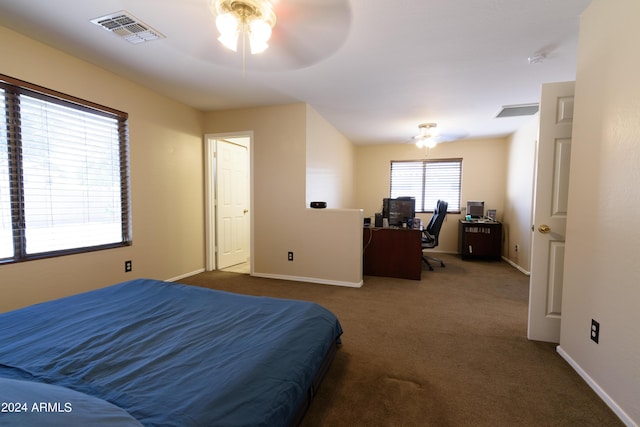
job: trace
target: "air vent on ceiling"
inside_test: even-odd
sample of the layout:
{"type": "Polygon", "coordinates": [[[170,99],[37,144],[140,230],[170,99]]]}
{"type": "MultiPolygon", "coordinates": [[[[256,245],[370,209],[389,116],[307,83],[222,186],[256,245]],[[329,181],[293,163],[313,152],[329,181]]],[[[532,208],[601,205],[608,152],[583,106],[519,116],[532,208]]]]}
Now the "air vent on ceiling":
{"type": "Polygon", "coordinates": [[[115,34],[133,44],[137,44],[163,38],[166,38],[163,34],[134,17],[126,11],[121,11],[97,18],[91,20],[91,22],[102,27],[106,30],[115,34]]]}
{"type": "Polygon", "coordinates": [[[532,115],[537,113],[539,109],[539,104],[524,104],[522,105],[517,105],[503,106],[496,116],[496,118],[512,117],[521,116],[532,115]]]}

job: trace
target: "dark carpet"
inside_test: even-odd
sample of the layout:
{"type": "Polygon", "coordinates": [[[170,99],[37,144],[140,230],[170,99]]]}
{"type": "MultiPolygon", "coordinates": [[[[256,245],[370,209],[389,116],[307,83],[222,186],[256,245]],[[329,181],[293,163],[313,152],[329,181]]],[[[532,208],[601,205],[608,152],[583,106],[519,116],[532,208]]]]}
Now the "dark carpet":
{"type": "Polygon", "coordinates": [[[423,269],[421,281],[366,276],[363,288],[350,288],[259,278],[235,273],[206,272],[179,281],[183,283],[240,293],[314,301],[326,307],[337,315],[344,329],[343,342],[330,369],[303,422],[302,427],[329,426],[617,426],[624,425],[596,394],[557,353],[553,344],[527,340],[528,277],[502,261],[464,261],[453,255],[442,255],[446,268],[436,266],[434,272],[423,269]]]}

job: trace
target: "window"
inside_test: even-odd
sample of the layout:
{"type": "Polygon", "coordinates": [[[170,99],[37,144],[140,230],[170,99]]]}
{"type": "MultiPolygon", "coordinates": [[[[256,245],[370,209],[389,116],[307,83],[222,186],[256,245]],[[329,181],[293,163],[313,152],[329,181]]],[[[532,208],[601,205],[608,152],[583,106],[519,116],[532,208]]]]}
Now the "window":
{"type": "Polygon", "coordinates": [[[0,262],[18,261],[127,245],[131,243],[129,206],[127,114],[4,76],[0,75],[0,99],[4,108],[0,118],[0,254],[0,262]]]}
{"type": "Polygon", "coordinates": [[[449,159],[445,160],[403,161],[391,161],[391,187],[390,198],[406,196],[414,197],[416,201],[416,212],[432,212],[439,199],[448,201],[448,213],[460,213],[461,183],[462,159],[449,159]]]}

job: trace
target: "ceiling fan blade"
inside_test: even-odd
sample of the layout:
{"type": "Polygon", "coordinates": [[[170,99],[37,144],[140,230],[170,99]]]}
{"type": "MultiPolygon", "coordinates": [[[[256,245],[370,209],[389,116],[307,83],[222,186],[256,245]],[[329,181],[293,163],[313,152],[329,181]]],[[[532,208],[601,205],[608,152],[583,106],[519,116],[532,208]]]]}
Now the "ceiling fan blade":
{"type": "Polygon", "coordinates": [[[271,70],[289,70],[307,67],[316,63],[332,55],[346,40],[351,25],[351,10],[348,0],[281,0],[274,5],[277,20],[269,44],[269,49],[263,55],[255,55],[251,58],[247,58],[247,65],[252,64],[254,69],[271,70]]]}
{"type": "MultiPolygon", "coordinates": [[[[348,0],[282,0],[274,6],[274,10],[278,16],[275,31],[279,28],[286,32],[301,35],[306,32],[313,33],[313,34],[327,32],[341,33],[345,35],[349,28],[351,20],[351,9],[348,0]]],[[[324,42],[320,38],[317,42],[324,42]]]]}
{"type": "Polygon", "coordinates": [[[439,133],[432,138],[438,143],[455,141],[466,138],[468,136],[468,132],[462,131],[455,132],[451,131],[452,132],[447,132],[439,133]]]}
{"type": "Polygon", "coordinates": [[[466,138],[469,134],[468,132],[459,130],[460,131],[450,131],[438,133],[432,136],[427,138],[417,135],[406,141],[412,143],[416,144],[421,141],[425,145],[427,145],[427,141],[431,141],[437,144],[445,142],[450,142],[460,140],[466,138]]]}

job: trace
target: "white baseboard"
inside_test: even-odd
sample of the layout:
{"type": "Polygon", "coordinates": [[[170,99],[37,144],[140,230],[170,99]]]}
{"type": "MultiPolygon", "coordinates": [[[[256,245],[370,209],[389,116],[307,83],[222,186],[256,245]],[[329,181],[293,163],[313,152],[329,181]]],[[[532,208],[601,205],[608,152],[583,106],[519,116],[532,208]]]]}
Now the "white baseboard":
{"type": "MultiPolygon", "coordinates": [[[[269,274],[265,273],[253,273],[252,276],[259,277],[303,282],[330,285],[359,288],[363,286],[363,281],[357,282],[349,282],[337,281],[315,278],[293,276],[269,274]]],[[[203,268],[171,278],[164,280],[170,282],[174,282],[184,278],[192,276],[207,271],[203,268]]]]}
{"type": "Polygon", "coordinates": [[[573,360],[559,345],[555,348],[560,355],[585,381],[607,405],[620,419],[627,427],[639,427],[616,403],[582,368],[575,360],[573,360]]]}
{"type": "Polygon", "coordinates": [[[192,272],[187,273],[171,278],[164,280],[170,282],[174,282],[181,279],[188,277],[204,272],[206,270],[203,268],[201,269],[199,269],[192,272]]]}
{"type": "MultiPolygon", "coordinates": [[[[503,256],[501,258],[506,262],[527,276],[530,276],[530,272],[524,269],[509,259],[503,256]]],[[[426,254],[432,253],[433,254],[439,254],[437,253],[456,255],[460,255],[460,252],[445,251],[433,250],[429,250],[424,252],[426,254]]]]}
{"type": "Polygon", "coordinates": [[[510,265],[518,270],[524,274],[528,276],[530,276],[530,272],[524,269],[509,259],[503,256],[502,259],[506,262],[510,264],[510,265]]]}
{"type": "Polygon", "coordinates": [[[356,282],[350,282],[336,281],[324,279],[292,276],[253,272],[252,276],[275,279],[313,283],[320,284],[340,286],[357,288],[362,287],[364,281],[356,282]]]}

